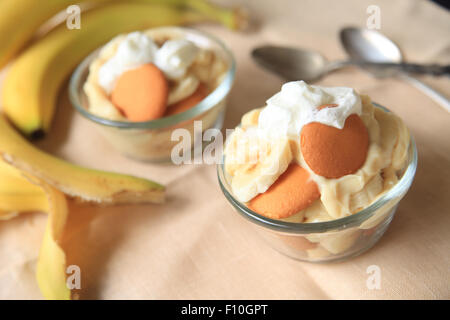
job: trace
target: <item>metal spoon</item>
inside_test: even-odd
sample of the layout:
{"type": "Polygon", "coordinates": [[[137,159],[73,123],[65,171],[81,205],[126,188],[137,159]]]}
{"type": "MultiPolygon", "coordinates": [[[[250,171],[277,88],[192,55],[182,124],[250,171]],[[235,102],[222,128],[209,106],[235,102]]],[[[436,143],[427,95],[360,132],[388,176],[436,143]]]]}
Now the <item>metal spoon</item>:
{"type": "MultiPolygon", "coordinates": [[[[380,33],[374,30],[362,29],[350,27],[348,28],[344,28],[340,33],[340,39],[343,46],[346,51],[352,59],[373,62],[379,62],[402,63],[402,55],[397,45],[389,39],[380,33]]],[[[409,82],[429,96],[448,111],[450,112],[450,103],[447,98],[429,86],[405,73],[399,74],[399,76],[403,79],[409,82]]],[[[382,77],[387,75],[380,70],[370,70],[374,75],[382,77]]]]}
{"type": "Polygon", "coordinates": [[[254,60],[264,67],[288,80],[303,80],[309,82],[316,81],[328,73],[347,66],[357,66],[368,70],[375,73],[381,73],[385,76],[398,74],[400,72],[405,72],[437,75],[450,74],[450,66],[428,65],[422,65],[402,63],[385,62],[353,60],[328,62],[319,52],[295,48],[272,46],[263,46],[257,48],[252,51],[252,56],[254,60]]]}

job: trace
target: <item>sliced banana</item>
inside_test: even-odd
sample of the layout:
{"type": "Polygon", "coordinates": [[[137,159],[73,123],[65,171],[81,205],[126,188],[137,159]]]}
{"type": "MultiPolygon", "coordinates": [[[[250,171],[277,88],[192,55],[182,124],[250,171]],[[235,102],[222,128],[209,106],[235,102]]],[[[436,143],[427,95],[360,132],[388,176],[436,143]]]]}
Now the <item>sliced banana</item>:
{"type": "MultiPolygon", "coordinates": [[[[98,85],[98,71],[101,66],[103,62],[101,59],[95,61],[91,64],[88,78],[83,87],[89,102],[89,111],[93,114],[99,117],[112,120],[119,121],[126,121],[126,119],[118,110],[112,103],[109,98],[105,91],[98,85]]],[[[105,52],[109,52],[105,48],[105,52]]]]}
{"type": "Polygon", "coordinates": [[[250,151],[255,152],[259,150],[251,149],[251,145],[258,145],[258,137],[256,129],[260,112],[262,108],[258,109],[253,109],[242,116],[241,122],[241,126],[236,128],[227,140],[226,142],[225,153],[227,156],[225,164],[225,170],[229,175],[233,176],[238,169],[249,163],[250,151]]]}
{"type": "Polygon", "coordinates": [[[169,106],[178,102],[188,97],[194,93],[198,87],[200,82],[196,76],[192,75],[188,75],[183,78],[175,84],[175,86],[171,88],[168,98],[168,104],[169,106]]]}
{"type": "Polygon", "coordinates": [[[325,234],[325,235],[320,241],[320,245],[328,251],[333,254],[339,254],[349,249],[354,245],[360,234],[360,230],[353,228],[343,231],[339,231],[338,233],[329,235],[325,234]]]}
{"type": "Polygon", "coordinates": [[[359,192],[352,193],[349,197],[349,201],[348,206],[351,213],[355,213],[363,209],[368,204],[372,203],[375,198],[383,191],[383,179],[380,174],[376,174],[373,178],[371,178],[359,192]]]}
{"type": "Polygon", "coordinates": [[[226,157],[225,168],[229,174],[233,175],[231,186],[233,192],[237,199],[242,202],[247,202],[257,195],[266,191],[287,168],[293,157],[290,147],[290,143],[287,139],[283,139],[273,142],[264,139],[259,136],[256,127],[251,127],[246,129],[238,128],[236,130],[230,138],[225,150],[226,157]]]}
{"type": "Polygon", "coordinates": [[[243,115],[241,121],[241,125],[243,128],[247,128],[253,126],[257,126],[260,113],[262,109],[263,108],[257,108],[259,109],[254,109],[248,112],[243,115]]]}
{"type": "Polygon", "coordinates": [[[229,175],[233,176],[240,170],[256,163],[259,159],[259,149],[260,139],[257,132],[257,128],[255,127],[250,128],[238,127],[233,132],[226,142],[225,153],[226,157],[225,164],[225,170],[229,175]]]}
{"type": "Polygon", "coordinates": [[[231,176],[234,176],[236,172],[240,166],[240,161],[238,161],[239,156],[238,155],[238,141],[241,140],[245,132],[241,127],[237,127],[233,132],[227,139],[225,145],[224,153],[226,156],[224,165],[225,169],[225,172],[231,176]]]}

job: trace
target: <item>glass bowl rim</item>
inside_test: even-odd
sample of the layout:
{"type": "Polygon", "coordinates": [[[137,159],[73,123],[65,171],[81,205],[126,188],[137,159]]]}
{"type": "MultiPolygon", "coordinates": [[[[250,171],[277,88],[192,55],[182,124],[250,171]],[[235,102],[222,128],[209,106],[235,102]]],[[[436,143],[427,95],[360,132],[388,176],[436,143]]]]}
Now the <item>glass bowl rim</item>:
{"type": "Polygon", "coordinates": [[[225,98],[231,89],[235,77],[236,67],[236,62],[233,54],[227,45],[216,37],[208,33],[193,28],[172,26],[151,28],[153,29],[171,29],[204,37],[217,45],[229,61],[229,66],[222,81],[211,93],[195,106],[181,113],[158,119],[142,122],[116,121],[103,118],[95,115],[88,111],[82,104],[80,98],[79,86],[81,85],[81,79],[85,71],[89,68],[90,64],[97,55],[103,46],[98,48],[89,54],[76,68],[70,77],[68,89],[69,93],[69,99],[73,107],[82,115],[86,118],[96,123],[106,126],[124,129],[156,129],[169,127],[191,119],[213,108],[225,98]]]}
{"type": "MultiPolygon", "coordinates": [[[[309,223],[296,223],[273,219],[263,216],[251,210],[244,204],[236,199],[228,190],[224,183],[224,161],[217,165],[217,174],[220,187],[226,198],[237,211],[243,216],[249,220],[263,227],[281,232],[298,234],[315,233],[323,233],[329,231],[346,229],[354,226],[358,226],[365,221],[374,215],[378,209],[408,190],[411,185],[415,175],[418,160],[418,156],[415,141],[410,131],[410,139],[408,148],[409,160],[407,167],[399,181],[390,189],[381,196],[374,202],[366,208],[348,216],[329,221],[309,223]]],[[[386,111],[391,112],[390,110],[375,102],[372,102],[373,105],[386,111]]]]}

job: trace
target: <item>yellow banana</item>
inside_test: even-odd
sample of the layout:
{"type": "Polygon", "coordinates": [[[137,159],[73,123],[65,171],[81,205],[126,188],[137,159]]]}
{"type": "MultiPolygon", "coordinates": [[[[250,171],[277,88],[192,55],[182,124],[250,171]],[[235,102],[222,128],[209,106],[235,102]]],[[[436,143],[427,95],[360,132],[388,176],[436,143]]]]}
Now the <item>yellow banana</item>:
{"type": "Polygon", "coordinates": [[[46,198],[44,192],[38,187],[29,182],[21,173],[19,170],[1,160],[0,161],[0,210],[3,214],[0,214],[0,219],[5,219],[6,213],[18,213],[26,211],[43,211],[46,207],[46,198]]]}
{"type": "MultiPolygon", "coordinates": [[[[133,2],[124,3],[120,2],[112,3],[90,11],[83,14],[81,20],[81,29],[68,30],[65,25],[61,25],[28,49],[14,62],[5,80],[2,94],[4,111],[17,128],[27,135],[48,130],[52,120],[58,92],[65,79],[80,60],[92,51],[119,33],[151,27],[172,24],[182,24],[216,19],[220,16],[225,16],[222,8],[214,15],[207,15],[197,11],[180,9],[180,6],[149,4],[144,0],[140,0],[139,3],[133,2]]],[[[228,23],[230,27],[234,27],[235,23],[226,17],[223,22],[228,23]]],[[[208,12],[214,9],[210,7],[208,12]]]]}
{"type": "Polygon", "coordinates": [[[12,217],[16,214],[24,212],[40,211],[44,211],[45,205],[45,198],[41,192],[26,193],[22,192],[14,193],[0,194],[0,212],[2,212],[0,215],[0,220],[6,220],[5,217],[12,217]]]}
{"type": "Polygon", "coordinates": [[[33,35],[38,27],[51,17],[64,8],[74,3],[72,0],[48,0],[44,1],[28,0],[2,0],[0,3],[0,10],[2,17],[0,20],[0,37],[2,40],[0,46],[0,68],[4,66],[30,39],[33,35]]]}
{"type": "MultiPolygon", "coordinates": [[[[107,2],[120,1],[122,0],[80,0],[76,1],[70,0],[47,0],[43,1],[29,0],[0,0],[0,11],[2,14],[2,19],[0,19],[0,37],[2,41],[0,45],[0,69],[34,36],[37,29],[50,18],[71,5],[78,4],[88,1],[97,5],[107,2]],[[19,20],[21,25],[16,24],[19,20]]],[[[205,0],[133,0],[137,2],[166,4],[182,6],[192,9],[212,17],[233,29],[239,28],[244,19],[236,20],[235,15],[232,11],[225,9],[221,9],[205,0]]]]}
{"type": "MultiPolygon", "coordinates": [[[[0,19],[0,39],[2,39],[0,46],[0,69],[16,54],[20,51],[33,36],[38,28],[50,18],[71,5],[88,1],[97,4],[104,2],[111,2],[115,0],[80,0],[76,1],[70,0],[47,0],[43,1],[31,0],[0,0],[0,11],[2,15],[2,19],[0,19]],[[17,24],[20,20],[20,25],[17,24]]],[[[142,2],[155,3],[168,3],[176,5],[186,5],[190,7],[206,13],[216,14],[214,9],[211,10],[211,5],[204,0],[142,0],[142,2]]],[[[220,19],[229,19],[228,14],[220,15],[220,19]]]]}
{"type": "Polygon", "coordinates": [[[164,192],[165,188],[160,184],[144,179],[126,175],[84,168],[70,163],[46,153],[36,148],[21,136],[12,128],[4,117],[0,114],[0,156],[3,160],[24,172],[28,173],[41,179],[65,193],[71,196],[81,198],[82,200],[103,203],[136,203],[151,202],[160,203],[164,201],[164,192]]]}
{"type": "Polygon", "coordinates": [[[247,27],[248,19],[246,11],[239,7],[233,9],[225,8],[215,5],[211,3],[207,0],[134,0],[132,1],[144,3],[154,2],[166,4],[175,5],[189,9],[194,10],[208,17],[213,21],[223,24],[224,26],[233,30],[238,30],[247,27]]]}

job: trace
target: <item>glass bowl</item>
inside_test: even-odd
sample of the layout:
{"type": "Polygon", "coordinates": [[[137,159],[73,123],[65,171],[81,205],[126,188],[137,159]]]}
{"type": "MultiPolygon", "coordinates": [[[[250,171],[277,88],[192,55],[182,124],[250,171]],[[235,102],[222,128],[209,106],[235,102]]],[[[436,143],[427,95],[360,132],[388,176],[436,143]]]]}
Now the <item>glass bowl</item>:
{"type": "Polygon", "coordinates": [[[120,152],[134,159],[153,162],[170,161],[172,149],[181,141],[171,139],[173,130],[180,128],[186,129],[190,134],[192,148],[194,140],[194,121],[201,121],[201,128],[202,132],[210,128],[221,129],[223,123],[227,97],[234,81],[235,71],[235,61],[233,55],[226,45],[216,38],[203,32],[189,28],[175,27],[165,27],[157,29],[169,29],[172,33],[176,32],[200,47],[211,50],[217,54],[227,65],[227,69],[220,84],[205,98],[195,106],[190,109],[178,114],[154,120],[142,122],[114,121],[94,115],[88,109],[88,100],[83,88],[89,72],[89,66],[99,53],[99,48],[84,59],[72,74],[69,85],[69,97],[72,104],[79,113],[93,123],[108,142],[120,152]]]}
{"type": "MultiPolygon", "coordinates": [[[[360,254],[374,245],[387,229],[396,211],[399,202],[411,186],[417,168],[417,152],[414,140],[411,135],[408,151],[408,161],[403,173],[396,185],[383,194],[368,207],[354,214],[342,218],[324,222],[308,223],[296,223],[270,219],[251,210],[243,203],[237,200],[233,195],[224,170],[224,161],[217,165],[218,180],[225,197],[236,211],[253,225],[255,229],[269,245],[278,251],[294,259],[311,262],[325,262],[342,260],[360,254]]],[[[389,111],[380,105],[373,103],[377,107],[389,111]]]]}

